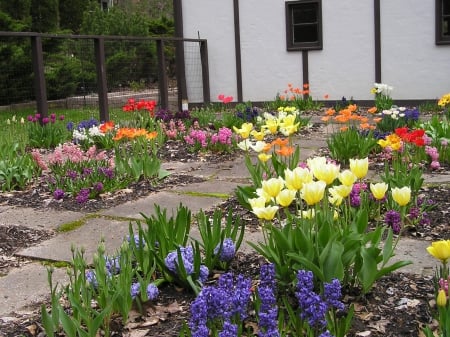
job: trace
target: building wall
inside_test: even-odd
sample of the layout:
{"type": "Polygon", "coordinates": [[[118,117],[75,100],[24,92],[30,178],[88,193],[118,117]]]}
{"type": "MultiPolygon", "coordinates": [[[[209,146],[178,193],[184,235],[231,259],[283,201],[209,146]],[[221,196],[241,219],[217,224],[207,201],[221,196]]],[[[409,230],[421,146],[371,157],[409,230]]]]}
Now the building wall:
{"type": "MultiPolygon", "coordinates": [[[[412,0],[381,0],[381,81],[394,87],[392,95],[396,100],[435,99],[450,90],[450,45],[435,46],[435,14],[434,1],[412,0]]],[[[374,98],[370,91],[375,80],[374,0],[349,0],[337,2],[322,0],[323,31],[323,50],[308,51],[308,73],[312,98],[322,100],[326,94],[331,101],[339,100],[343,96],[357,100],[370,100],[374,98]]],[[[243,100],[257,102],[271,100],[286,89],[288,83],[302,87],[302,51],[286,52],[285,19],[285,1],[273,0],[239,0],[243,100]]],[[[211,99],[215,101],[218,94],[237,96],[233,0],[182,0],[184,36],[195,38],[199,36],[208,40],[211,99]]]]}

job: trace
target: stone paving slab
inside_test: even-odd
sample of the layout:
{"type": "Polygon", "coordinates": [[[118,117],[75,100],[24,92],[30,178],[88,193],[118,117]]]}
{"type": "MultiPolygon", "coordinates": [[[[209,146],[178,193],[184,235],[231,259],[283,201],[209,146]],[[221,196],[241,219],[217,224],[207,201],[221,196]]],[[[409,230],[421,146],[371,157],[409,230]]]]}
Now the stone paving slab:
{"type": "Polygon", "coordinates": [[[17,225],[25,226],[31,228],[41,230],[56,230],[60,225],[74,221],[84,216],[85,213],[68,211],[42,210],[36,210],[36,209],[18,206],[2,206],[0,209],[0,224],[17,225]]]}
{"type": "MultiPolygon", "coordinates": [[[[26,264],[19,269],[14,269],[5,277],[0,277],[0,315],[4,320],[4,316],[13,313],[19,313],[22,311],[29,312],[28,308],[32,308],[49,298],[50,290],[48,280],[47,268],[39,262],[26,264]]],[[[67,272],[64,268],[54,269],[53,277],[55,281],[54,286],[59,282],[59,284],[64,284],[68,282],[67,272]]]]}

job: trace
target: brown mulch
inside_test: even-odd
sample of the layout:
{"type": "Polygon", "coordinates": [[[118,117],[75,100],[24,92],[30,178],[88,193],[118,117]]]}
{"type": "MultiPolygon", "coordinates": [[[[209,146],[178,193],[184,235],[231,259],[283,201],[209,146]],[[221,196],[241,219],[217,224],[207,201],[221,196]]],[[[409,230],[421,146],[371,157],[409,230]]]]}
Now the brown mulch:
{"type": "MultiPolygon", "coordinates": [[[[427,324],[435,327],[437,322],[433,320],[432,309],[434,298],[432,277],[397,272],[380,279],[366,296],[362,297],[353,290],[344,290],[344,300],[346,304],[355,303],[355,317],[348,337],[366,336],[377,337],[385,336],[390,337],[406,336],[421,337],[420,328],[427,324]]],[[[141,336],[158,336],[162,337],[177,336],[182,324],[189,316],[189,305],[195,296],[190,292],[168,285],[161,287],[158,303],[150,307],[146,307],[147,317],[143,318],[138,315],[132,316],[132,323],[124,327],[119,324],[113,324],[112,336],[134,336],[133,331],[144,331],[141,336]]],[[[3,226],[0,219],[0,275],[5,274],[12,268],[18,267],[27,261],[17,259],[13,254],[20,249],[36,244],[51,237],[54,233],[17,226],[3,226]]],[[[450,195],[447,185],[424,188],[422,194],[435,202],[436,207],[428,212],[432,224],[428,226],[419,226],[413,231],[409,231],[404,234],[420,240],[450,239],[449,227],[450,195]]],[[[196,182],[200,179],[187,175],[174,175],[158,185],[143,181],[129,187],[130,192],[95,201],[81,211],[89,212],[110,207],[177,184],[196,182]]],[[[42,326],[37,309],[26,314],[17,314],[15,318],[4,320],[0,316],[0,336],[42,336],[42,326]]],[[[49,192],[36,186],[34,190],[10,195],[0,194],[0,205],[20,205],[38,208],[49,207],[71,210],[80,210],[80,205],[68,203],[55,203],[47,201],[43,204],[48,198],[37,198],[38,195],[44,195],[49,192]]],[[[239,254],[230,267],[234,273],[243,273],[247,276],[254,278],[259,274],[259,267],[265,260],[255,254],[239,254]]],[[[164,160],[195,161],[225,161],[234,158],[232,154],[224,154],[223,157],[203,154],[191,154],[179,147],[176,152],[168,148],[163,151],[164,160]]],[[[258,230],[258,223],[249,211],[241,207],[234,196],[218,207],[225,211],[232,210],[234,215],[246,221],[246,230],[258,230]]]]}

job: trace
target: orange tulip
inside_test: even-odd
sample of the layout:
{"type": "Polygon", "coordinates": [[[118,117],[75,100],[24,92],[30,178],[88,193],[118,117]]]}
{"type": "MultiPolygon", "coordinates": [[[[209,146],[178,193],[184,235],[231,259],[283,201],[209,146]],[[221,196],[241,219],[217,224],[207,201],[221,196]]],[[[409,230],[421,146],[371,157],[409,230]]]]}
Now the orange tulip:
{"type": "Polygon", "coordinates": [[[295,148],[294,147],[286,146],[282,146],[281,148],[275,151],[278,154],[282,156],[289,156],[293,154],[295,150],[295,148]]]}
{"type": "Polygon", "coordinates": [[[369,113],[373,114],[377,112],[377,107],[373,107],[369,109],[368,108],[368,113],[369,113]]]}

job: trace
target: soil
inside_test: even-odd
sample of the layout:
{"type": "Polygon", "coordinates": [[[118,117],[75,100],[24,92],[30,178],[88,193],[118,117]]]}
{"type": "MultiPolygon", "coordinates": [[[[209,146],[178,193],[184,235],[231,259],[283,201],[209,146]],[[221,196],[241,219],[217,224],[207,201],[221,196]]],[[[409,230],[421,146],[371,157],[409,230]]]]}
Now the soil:
{"type": "MultiPolygon", "coordinates": [[[[344,289],[344,303],[355,305],[355,313],[349,337],[366,336],[378,337],[423,336],[420,328],[427,324],[436,329],[437,323],[433,318],[434,293],[432,277],[396,272],[379,280],[367,295],[361,296],[356,290],[344,289]]],[[[134,310],[130,315],[130,321],[126,326],[112,323],[112,336],[158,336],[162,337],[177,336],[183,324],[189,317],[189,304],[195,298],[191,292],[169,285],[161,287],[158,302],[151,306],[144,307],[146,315],[142,316],[134,310]]],[[[117,193],[82,206],[74,202],[59,203],[52,201],[48,190],[38,184],[26,191],[0,195],[0,205],[19,205],[37,208],[46,207],[91,212],[135,199],[154,191],[169,188],[176,184],[196,182],[200,179],[187,175],[173,175],[158,184],[148,181],[142,181],[129,187],[128,193],[117,193]]],[[[421,240],[450,239],[449,227],[450,197],[448,186],[433,186],[421,190],[421,195],[434,201],[435,207],[429,211],[430,225],[420,226],[403,234],[421,240]]],[[[17,226],[5,226],[0,224],[0,275],[31,261],[15,258],[14,253],[22,248],[36,244],[51,237],[54,233],[17,226]]],[[[5,320],[0,317],[0,336],[44,336],[38,307],[26,314],[18,314],[5,320]]],[[[234,158],[232,154],[215,155],[207,154],[190,154],[179,143],[171,143],[162,152],[163,160],[196,161],[224,161],[234,158]]],[[[264,259],[256,254],[247,254],[239,253],[231,265],[231,270],[236,274],[241,273],[254,279],[258,277],[260,264],[265,263],[264,259]]],[[[245,221],[247,231],[257,230],[258,224],[249,211],[241,207],[234,196],[219,206],[223,210],[232,209],[234,214],[245,221]]],[[[211,282],[217,278],[217,274],[212,277],[211,282]]]]}

